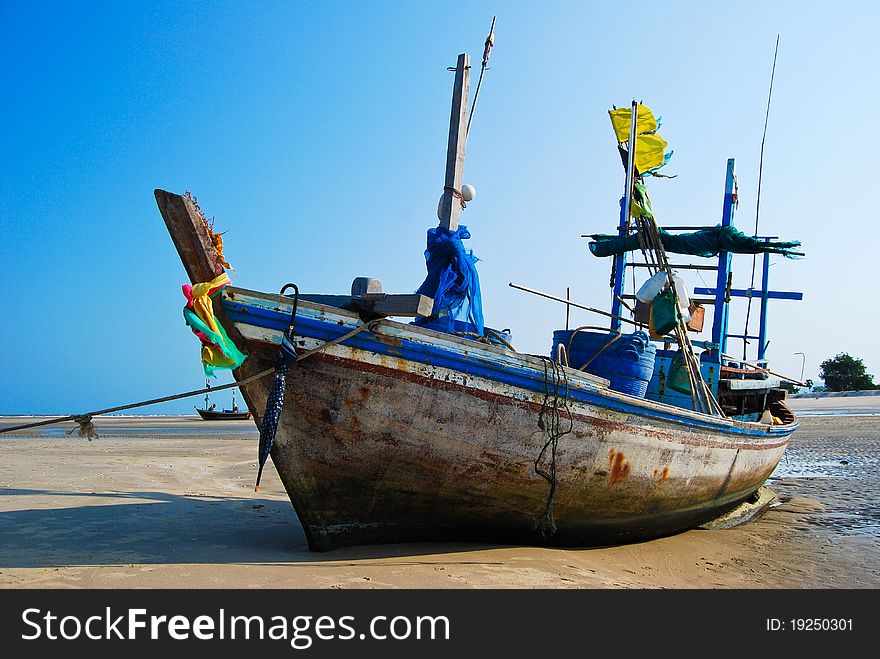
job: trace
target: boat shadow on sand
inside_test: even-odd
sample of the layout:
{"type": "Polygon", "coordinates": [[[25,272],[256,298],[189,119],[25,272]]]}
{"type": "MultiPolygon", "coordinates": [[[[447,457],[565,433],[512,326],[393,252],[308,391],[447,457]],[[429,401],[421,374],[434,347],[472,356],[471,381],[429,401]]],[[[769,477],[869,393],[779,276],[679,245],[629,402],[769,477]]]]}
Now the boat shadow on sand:
{"type": "MultiPolygon", "coordinates": [[[[311,568],[339,566],[340,561],[358,561],[358,565],[370,565],[363,560],[424,556],[489,549],[494,545],[467,543],[415,543],[353,547],[322,553],[310,552],[301,526],[287,500],[181,495],[150,491],[87,493],[36,489],[1,488],[0,497],[51,497],[53,507],[32,507],[0,512],[0,568],[39,568],[133,564],[302,564],[311,568]],[[78,498],[77,505],[65,506],[63,499],[78,498]]],[[[464,564],[488,564],[483,561],[460,561],[464,564]]],[[[431,559],[408,564],[432,563],[431,559]]]]}

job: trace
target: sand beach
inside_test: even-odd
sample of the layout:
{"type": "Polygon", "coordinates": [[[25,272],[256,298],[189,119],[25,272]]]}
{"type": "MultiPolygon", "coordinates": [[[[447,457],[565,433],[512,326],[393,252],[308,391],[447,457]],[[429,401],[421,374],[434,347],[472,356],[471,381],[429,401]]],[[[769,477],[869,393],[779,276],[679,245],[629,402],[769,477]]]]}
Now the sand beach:
{"type": "MultiPolygon", "coordinates": [[[[557,549],[450,543],[359,547],[323,553],[309,552],[299,523],[274,469],[267,469],[260,492],[254,493],[257,433],[252,421],[205,423],[190,417],[107,417],[94,420],[101,436],[93,441],[67,436],[71,422],[0,437],[0,588],[267,588],[880,588],[880,517],[878,511],[880,436],[880,397],[837,399],[792,399],[792,404],[804,418],[770,484],[782,501],[757,519],[731,529],[696,530],[636,544],[596,548],[557,549]]],[[[33,417],[2,417],[0,427],[37,420],[33,417]]]]}

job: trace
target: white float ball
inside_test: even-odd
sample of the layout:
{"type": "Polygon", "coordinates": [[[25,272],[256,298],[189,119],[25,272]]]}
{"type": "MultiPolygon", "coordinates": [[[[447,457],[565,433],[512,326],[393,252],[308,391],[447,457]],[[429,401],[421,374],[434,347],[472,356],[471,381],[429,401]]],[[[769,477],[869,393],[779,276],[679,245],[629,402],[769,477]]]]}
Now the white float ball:
{"type": "Polygon", "coordinates": [[[468,184],[464,184],[461,188],[462,199],[463,198],[465,202],[469,202],[473,200],[476,196],[476,190],[474,186],[468,184]]]}

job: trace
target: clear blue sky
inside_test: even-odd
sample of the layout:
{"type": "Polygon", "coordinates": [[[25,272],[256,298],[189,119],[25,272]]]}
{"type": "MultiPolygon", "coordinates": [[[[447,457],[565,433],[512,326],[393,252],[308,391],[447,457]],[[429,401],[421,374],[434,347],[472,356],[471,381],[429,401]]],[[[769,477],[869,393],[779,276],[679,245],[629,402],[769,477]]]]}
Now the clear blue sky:
{"type": "MultiPolygon", "coordinates": [[[[563,307],[507,288],[510,280],[561,294],[569,284],[576,300],[607,309],[609,263],[589,255],[579,234],[614,230],[623,178],[606,110],[641,98],[665,119],[662,133],[676,153],[666,171],[679,177],[649,183],[657,219],[664,224],[715,224],[720,218],[726,159],[737,158],[741,200],[736,223],[747,232],[753,227],[758,158],[775,37],[781,41],[765,156],[760,232],[803,240],[806,260],[773,259],[772,284],[776,289],[805,291],[806,301],[771,303],[769,357],[778,371],[798,375],[806,353],[805,377],[816,377],[819,361],[844,350],[864,359],[871,373],[880,376],[876,302],[869,299],[877,269],[873,157],[880,146],[872,118],[878,106],[876,30],[880,17],[877,2],[637,3],[633,14],[625,4],[562,2],[16,2],[0,1],[0,46],[4,95],[0,108],[0,276],[4,365],[0,386],[0,413],[74,413],[195,388],[204,383],[195,339],[183,324],[180,285],[186,278],[153,199],[152,189],[192,190],[223,231],[236,285],[272,291],[293,280],[308,292],[345,292],[358,274],[379,277],[389,292],[412,292],[424,278],[424,230],[436,224],[436,203],[442,188],[452,75],[446,69],[465,50],[478,62],[490,18],[497,13],[496,43],[468,146],[465,180],[477,186],[478,196],[462,215],[478,256],[487,324],[511,328],[517,348],[545,354],[564,319],[563,307]]],[[[740,256],[734,263],[735,285],[747,288],[752,259],[740,256]]],[[[188,411],[197,399],[144,410],[158,414],[188,411]]],[[[598,317],[578,313],[573,322],[598,324],[598,317]]],[[[703,284],[690,273],[690,287],[703,284]]]]}

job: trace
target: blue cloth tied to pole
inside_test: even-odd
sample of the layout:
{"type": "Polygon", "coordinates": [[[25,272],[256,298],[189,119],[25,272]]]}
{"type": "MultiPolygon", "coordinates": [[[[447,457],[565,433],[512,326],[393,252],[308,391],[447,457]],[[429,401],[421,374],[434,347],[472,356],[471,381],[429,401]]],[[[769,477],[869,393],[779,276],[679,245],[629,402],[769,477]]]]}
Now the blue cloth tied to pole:
{"type": "Polygon", "coordinates": [[[427,277],[416,292],[433,298],[434,302],[431,317],[415,319],[412,324],[446,332],[472,332],[482,336],[485,332],[479,279],[475,265],[478,260],[471,250],[466,250],[462,240],[472,237],[466,226],[461,225],[454,232],[440,226],[427,230],[427,248],[425,252],[427,277]]]}

